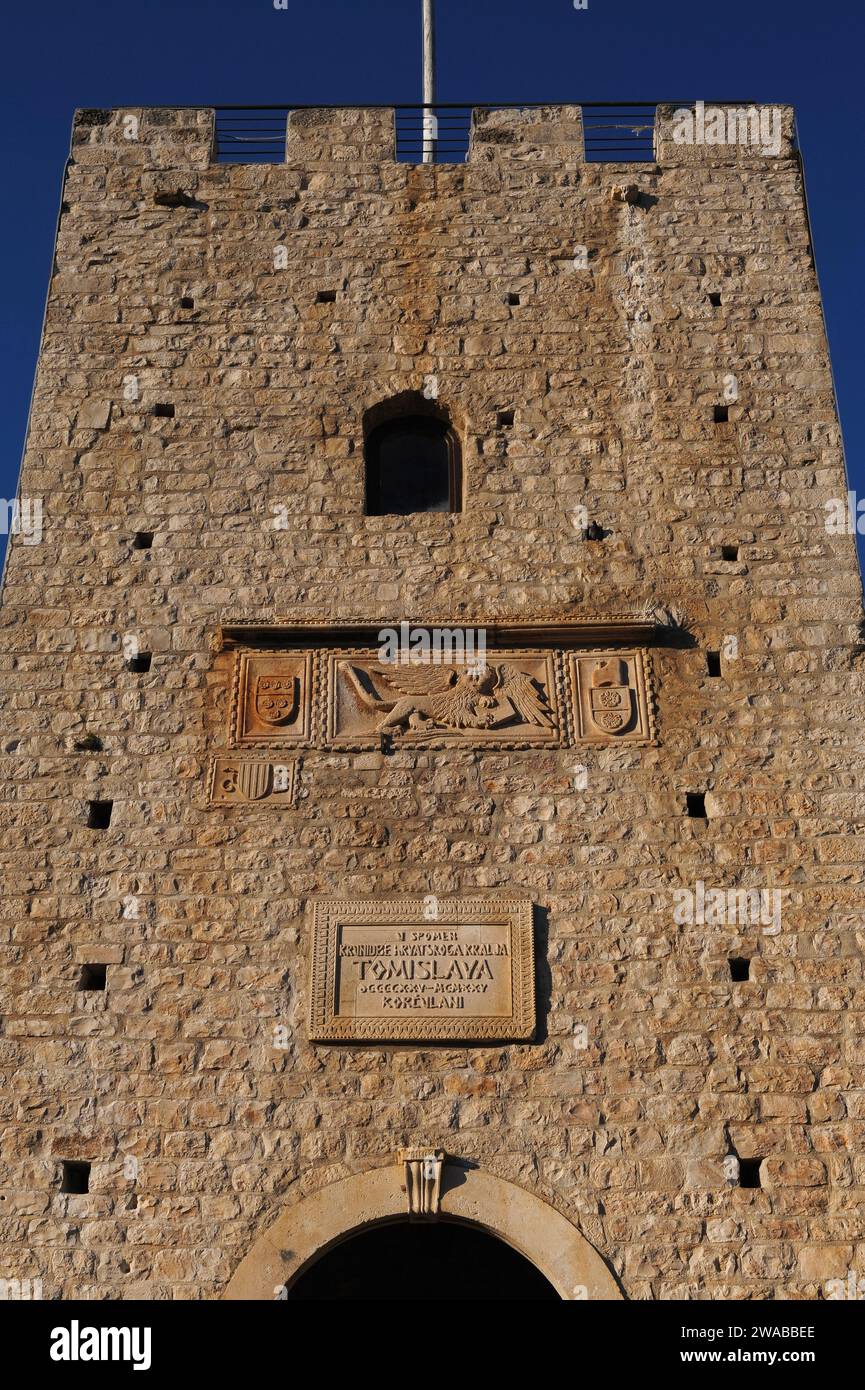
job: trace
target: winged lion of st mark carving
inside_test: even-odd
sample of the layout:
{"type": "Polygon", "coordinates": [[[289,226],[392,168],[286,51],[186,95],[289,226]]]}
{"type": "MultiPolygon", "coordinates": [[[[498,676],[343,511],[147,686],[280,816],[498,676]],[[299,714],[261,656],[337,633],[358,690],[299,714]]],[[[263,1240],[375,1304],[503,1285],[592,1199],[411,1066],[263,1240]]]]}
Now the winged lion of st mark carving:
{"type": "Polygon", "coordinates": [[[507,661],[475,668],[438,665],[427,663],[405,665],[374,663],[362,668],[346,663],[347,674],[361,702],[383,716],[376,726],[376,733],[402,732],[423,737],[450,731],[477,729],[489,730],[517,723],[546,729],[555,728],[555,720],[544,690],[534,678],[507,661]]]}

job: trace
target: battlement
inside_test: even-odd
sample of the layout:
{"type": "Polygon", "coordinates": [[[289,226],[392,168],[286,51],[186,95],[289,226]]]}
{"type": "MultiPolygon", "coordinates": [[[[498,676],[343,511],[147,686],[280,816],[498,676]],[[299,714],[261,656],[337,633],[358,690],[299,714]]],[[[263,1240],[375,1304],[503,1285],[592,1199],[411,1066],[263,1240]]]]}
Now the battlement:
{"type": "Polygon", "coordinates": [[[125,149],[124,162],[198,168],[214,163],[280,163],[303,166],[325,162],[344,164],[420,163],[427,152],[430,163],[479,165],[506,160],[534,163],[630,163],[735,162],[790,157],[795,148],[794,114],[791,105],[696,101],[691,103],[492,105],[231,108],[139,107],[76,111],[73,132],[73,157],[79,162],[100,164],[125,149]]]}

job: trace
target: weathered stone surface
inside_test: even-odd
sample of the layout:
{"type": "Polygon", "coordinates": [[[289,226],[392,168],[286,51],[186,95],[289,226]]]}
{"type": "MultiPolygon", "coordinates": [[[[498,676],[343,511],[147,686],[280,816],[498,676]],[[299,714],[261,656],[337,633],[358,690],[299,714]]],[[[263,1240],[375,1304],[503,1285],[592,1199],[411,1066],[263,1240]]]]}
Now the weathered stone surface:
{"type": "MultiPolygon", "coordinates": [[[[42,544],[12,536],[0,627],[4,872],[0,1135],[6,1168],[0,1275],[42,1278],[46,1297],[214,1298],[287,1206],[385,1166],[401,1146],[431,1145],[536,1198],[585,1233],[633,1298],[810,1298],[861,1259],[865,1229],[862,837],[863,786],[861,596],[853,537],[826,532],[826,502],[847,490],[799,164],[784,129],[781,155],[675,145],[665,116],[653,165],[584,163],[579,108],[494,113],[477,122],[464,166],[396,164],[390,111],[293,113],[284,165],[215,165],[210,111],[129,109],[76,119],[21,489],[45,500],[42,544]],[[522,749],[397,747],[390,755],[301,747],[291,804],[207,805],[210,757],[225,756],[233,653],[216,649],[226,622],[453,619],[470,614],[528,622],[548,614],[661,614],[668,638],[653,648],[655,741],[522,749]],[[313,1044],[307,1026],[313,897],[520,896],[537,904],[539,1030],[535,1042],[434,1046],[313,1044]],[[368,410],[431,379],[462,440],[465,510],[406,517],[364,515],[363,420],[368,410]],[[696,914],[697,887],[757,892],[757,916],[696,914]],[[762,1162],[762,1189],[727,1184],[728,1146],[762,1162]],[[60,1193],[63,1160],[91,1162],[89,1193],[60,1193]],[[78,989],[83,964],[107,964],[105,991],[78,989]],[[89,802],[113,802],[108,829],[88,828],[89,802]],[[738,387],[726,421],[712,418],[733,374],[738,387]],[[146,672],[130,668],[128,638],[152,658],[146,672]],[[731,979],[732,957],[751,959],[748,980],[731,979]],[[705,794],[705,816],[687,814],[687,794],[705,794]],[[706,650],[720,653],[720,677],[708,675],[706,650]]],[[[239,759],[289,762],[251,747],[239,759]]]]}

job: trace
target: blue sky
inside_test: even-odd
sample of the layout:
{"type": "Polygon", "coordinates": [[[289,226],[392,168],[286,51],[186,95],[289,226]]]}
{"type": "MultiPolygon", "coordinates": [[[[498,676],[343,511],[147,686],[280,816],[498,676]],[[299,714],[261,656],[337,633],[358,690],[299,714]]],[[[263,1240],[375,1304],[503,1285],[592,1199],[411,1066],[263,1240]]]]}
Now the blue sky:
{"type": "MultiPolygon", "coordinates": [[[[113,0],[46,1],[5,8],[6,61],[0,93],[5,209],[0,228],[5,287],[2,303],[0,497],[14,497],[38,345],[72,113],[76,107],[253,103],[317,104],[413,102],[420,98],[420,0],[348,3],[344,0],[288,0],[287,10],[275,10],[272,0],[113,0]]],[[[820,273],[852,486],[865,497],[863,378],[863,138],[862,67],[865,50],[865,6],[857,0],[588,0],[588,10],[576,11],[571,0],[437,0],[439,101],[640,101],[726,98],[793,103],[797,109],[820,273]]]]}

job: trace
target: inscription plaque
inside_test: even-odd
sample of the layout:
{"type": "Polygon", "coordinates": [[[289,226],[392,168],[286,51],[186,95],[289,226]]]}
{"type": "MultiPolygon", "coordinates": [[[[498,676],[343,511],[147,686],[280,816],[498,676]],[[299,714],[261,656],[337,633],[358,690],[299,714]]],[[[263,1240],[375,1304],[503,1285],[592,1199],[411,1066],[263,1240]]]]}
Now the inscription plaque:
{"type": "Polygon", "coordinates": [[[532,911],[530,902],[518,899],[426,899],[390,900],[315,899],[311,980],[310,1037],[316,1041],[411,1040],[447,1041],[528,1040],[534,1036],[535,1019],[532,911]]]}

